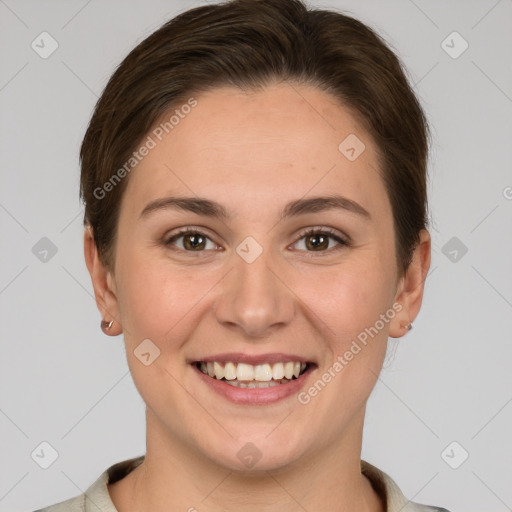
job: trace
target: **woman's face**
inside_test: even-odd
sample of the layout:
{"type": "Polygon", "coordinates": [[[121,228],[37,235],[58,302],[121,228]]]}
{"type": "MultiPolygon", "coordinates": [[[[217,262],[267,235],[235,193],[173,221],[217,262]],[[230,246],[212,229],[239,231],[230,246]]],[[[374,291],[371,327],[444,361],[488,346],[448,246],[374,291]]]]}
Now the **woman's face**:
{"type": "Polygon", "coordinates": [[[411,314],[400,302],[404,281],[397,276],[393,219],[390,203],[379,173],[374,143],[353,117],[330,96],[316,88],[283,83],[253,94],[226,87],[195,96],[197,103],[161,140],[152,135],[156,144],[130,174],[121,205],[115,253],[115,274],[107,279],[112,291],[105,298],[106,309],[122,324],[128,361],[136,386],[148,407],[148,435],[233,469],[250,468],[256,458],[259,470],[281,467],[337,447],[356,446],[361,434],[365,404],[379,373],[385,354],[388,335],[401,336],[411,314]],[[200,371],[201,361],[230,378],[235,371],[248,388],[236,387],[200,371]],[[269,367],[275,381],[294,368],[293,362],[307,363],[306,373],[288,383],[268,384],[269,367]],[[179,207],[172,198],[188,199],[179,207]]]}

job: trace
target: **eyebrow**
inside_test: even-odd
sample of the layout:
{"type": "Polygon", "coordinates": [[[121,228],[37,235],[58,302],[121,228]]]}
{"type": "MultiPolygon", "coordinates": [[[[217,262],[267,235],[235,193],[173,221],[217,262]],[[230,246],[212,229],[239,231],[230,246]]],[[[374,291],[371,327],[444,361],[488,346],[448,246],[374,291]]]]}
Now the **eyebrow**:
{"type": "MultiPolygon", "coordinates": [[[[347,211],[361,216],[369,220],[371,217],[370,213],[358,203],[345,197],[338,195],[329,195],[298,199],[287,204],[279,214],[279,220],[283,220],[287,218],[313,213],[322,212],[335,209],[347,211]]],[[[225,207],[214,201],[205,198],[195,197],[164,197],[151,202],[141,211],[140,218],[144,217],[153,212],[170,209],[176,209],[194,213],[198,215],[214,218],[224,221],[230,220],[232,216],[225,207]]]]}

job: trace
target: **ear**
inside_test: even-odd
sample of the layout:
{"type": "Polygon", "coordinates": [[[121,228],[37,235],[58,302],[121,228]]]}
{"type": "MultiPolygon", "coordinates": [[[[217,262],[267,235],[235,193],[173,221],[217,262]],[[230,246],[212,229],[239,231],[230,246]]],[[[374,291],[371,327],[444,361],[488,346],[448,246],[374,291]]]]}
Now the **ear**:
{"type": "Polygon", "coordinates": [[[420,231],[420,240],[414,251],[410,265],[405,274],[400,280],[395,297],[394,304],[398,303],[402,306],[399,312],[395,316],[390,323],[389,337],[399,338],[408,332],[408,324],[413,322],[419,312],[422,302],[425,280],[430,266],[431,258],[431,237],[427,230],[420,231]]]}
{"type": "Polygon", "coordinates": [[[84,252],[85,260],[92,282],[97,306],[101,314],[103,320],[108,324],[113,320],[111,327],[103,330],[106,334],[114,336],[119,335],[122,331],[120,320],[119,308],[116,294],[115,283],[113,276],[100,259],[98,251],[95,243],[91,226],[86,226],[84,233],[84,252]]]}

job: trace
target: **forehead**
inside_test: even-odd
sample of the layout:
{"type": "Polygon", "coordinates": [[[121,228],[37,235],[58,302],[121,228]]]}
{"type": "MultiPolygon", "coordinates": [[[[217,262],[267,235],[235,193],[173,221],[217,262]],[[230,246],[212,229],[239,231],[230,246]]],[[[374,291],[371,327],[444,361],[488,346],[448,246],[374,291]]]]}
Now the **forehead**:
{"type": "Polygon", "coordinates": [[[337,192],[368,205],[368,209],[378,210],[386,207],[387,198],[379,174],[374,143],[346,108],[330,95],[314,87],[282,83],[257,92],[246,92],[230,87],[218,88],[193,96],[196,103],[193,108],[185,109],[169,123],[170,118],[179,106],[162,117],[162,122],[148,133],[155,145],[131,173],[126,195],[130,195],[130,205],[136,205],[170,194],[207,196],[232,208],[248,209],[247,198],[257,201],[260,209],[265,202],[271,208],[279,197],[285,202],[299,197],[337,192]]]}
{"type": "Polygon", "coordinates": [[[188,144],[179,150],[189,162],[214,152],[221,153],[223,158],[250,162],[250,157],[255,158],[254,165],[267,162],[266,156],[271,156],[273,162],[298,162],[307,157],[304,163],[320,164],[328,158],[335,160],[340,156],[339,149],[340,137],[358,133],[361,139],[368,139],[349,112],[331,96],[311,86],[302,86],[282,83],[257,92],[244,92],[238,89],[227,87],[218,88],[197,96],[197,105],[187,118],[183,119],[175,132],[175,144],[184,139],[195,140],[196,145],[188,144]]]}

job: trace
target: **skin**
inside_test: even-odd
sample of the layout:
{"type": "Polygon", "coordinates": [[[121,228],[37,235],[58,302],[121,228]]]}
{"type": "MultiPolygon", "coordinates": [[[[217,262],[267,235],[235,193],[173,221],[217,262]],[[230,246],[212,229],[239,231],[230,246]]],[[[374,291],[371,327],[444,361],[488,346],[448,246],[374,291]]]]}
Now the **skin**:
{"type": "Polygon", "coordinates": [[[384,511],[384,504],[359,468],[365,407],[383,363],[388,336],[401,338],[420,310],[425,278],[430,264],[430,235],[423,230],[407,274],[399,278],[395,256],[393,218],[390,204],[378,168],[374,142],[349,113],[331,96],[311,86],[276,83],[259,92],[248,93],[224,86],[196,96],[198,104],[131,172],[121,205],[113,271],[102,265],[88,227],[85,232],[85,255],[100,312],[106,321],[115,320],[108,334],[124,334],[128,363],[136,386],[146,404],[147,446],[145,462],[123,479],[107,487],[117,510],[183,511],[192,508],[214,512],[227,510],[292,512],[297,510],[384,511]],[[278,352],[297,354],[316,362],[317,368],[310,374],[308,387],[332,366],[337,356],[345,353],[354,339],[397,302],[402,308],[308,405],[299,404],[296,394],[271,405],[236,405],[214,392],[199,379],[187,361],[225,352],[265,353],[278,352]],[[141,218],[141,212],[150,201],[172,195],[207,197],[220,203],[234,215],[228,222],[174,209],[159,210],[141,218]],[[336,193],[357,202],[370,213],[371,219],[345,210],[328,210],[279,221],[278,212],[291,200],[336,193]],[[347,247],[330,238],[320,250],[313,247],[314,237],[300,237],[304,229],[328,227],[352,241],[347,247]],[[191,226],[208,237],[202,252],[190,250],[190,239],[176,238],[171,247],[164,244],[179,228],[191,226]],[[349,134],[356,134],[367,149],[352,163],[337,148],[349,134]],[[236,247],[249,235],[263,247],[263,253],[250,265],[236,253],[236,247]],[[147,337],[160,348],[160,356],[147,367],[134,356],[135,348],[147,337]],[[244,466],[236,454],[249,441],[261,451],[261,459],[251,470],[244,466]]]}

